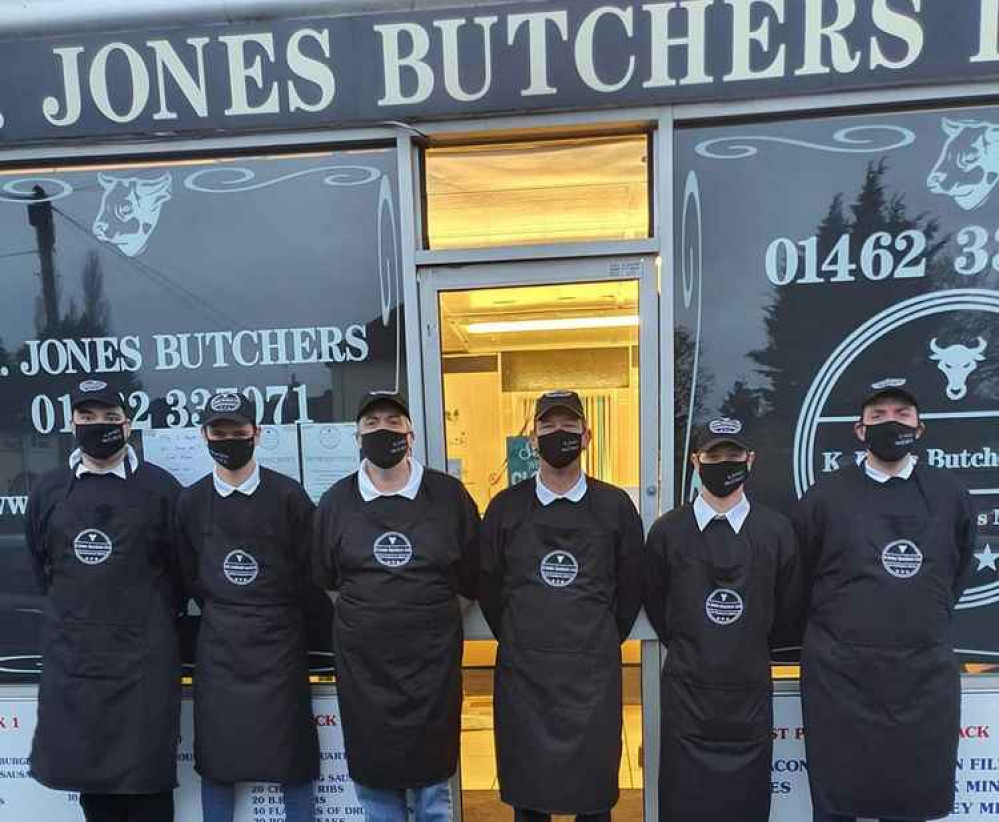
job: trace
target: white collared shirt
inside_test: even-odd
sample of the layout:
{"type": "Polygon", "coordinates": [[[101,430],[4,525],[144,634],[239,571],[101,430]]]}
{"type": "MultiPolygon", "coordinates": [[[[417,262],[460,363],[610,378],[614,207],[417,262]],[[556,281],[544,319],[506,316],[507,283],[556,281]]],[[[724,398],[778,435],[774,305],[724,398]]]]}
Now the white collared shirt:
{"type": "Polygon", "coordinates": [[[219,476],[217,468],[213,470],[213,482],[215,490],[220,496],[224,498],[228,497],[236,491],[246,496],[250,496],[258,489],[260,482],[260,467],[258,463],[255,463],[252,473],[238,486],[231,485],[224,480],[219,476]]]}
{"type": "Polygon", "coordinates": [[[69,459],[69,467],[74,471],[77,478],[86,474],[101,475],[111,474],[127,480],[127,474],[125,463],[127,459],[130,470],[134,472],[139,466],[139,457],[131,445],[127,445],[125,458],[118,462],[114,467],[106,468],[89,467],[84,463],[82,451],[79,447],[71,453],[69,459]]]}
{"type": "Polygon", "coordinates": [[[538,500],[542,506],[547,506],[558,499],[566,499],[573,503],[577,503],[581,501],[587,492],[587,481],[585,473],[581,472],[579,478],[575,484],[565,492],[561,494],[554,492],[542,483],[540,472],[535,475],[536,479],[536,495],[538,500]]]}
{"type": "Polygon", "coordinates": [[[750,512],[750,503],[744,493],[742,499],[734,507],[723,513],[717,511],[700,495],[694,500],[693,509],[698,528],[702,532],[706,529],[709,523],[716,519],[726,519],[736,534],[740,532],[750,512]]]}
{"type": "Polygon", "coordinates": [[[358,489],[364,502],[370,502],[377,498],[385,496],[400,496],[412,500],[416,498],[423,478],[424,470],[423,466],[414,458],[408,458],[410,473],[407,483],[400,490],[385,492],[377,488],[371,479],[368,470],[369,460],[363,460],[358,473],[358,489]]]}
{"type": "Polygon", "coordinates": [[[910,454],[905,465],[900,471],[893,475],[888,474],[873,466],[870,463],[866,458],[863,460],[865,473],[871,479],[880,484],[884,484],[893,478],[908,480],[912,475],[917,463],[917,458],[910,454]]]}

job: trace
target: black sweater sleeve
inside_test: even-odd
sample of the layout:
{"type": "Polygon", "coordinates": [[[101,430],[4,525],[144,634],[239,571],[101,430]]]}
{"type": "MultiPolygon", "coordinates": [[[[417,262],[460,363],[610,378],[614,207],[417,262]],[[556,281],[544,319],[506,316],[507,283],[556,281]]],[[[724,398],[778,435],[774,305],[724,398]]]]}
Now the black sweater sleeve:
{"type": "Polygon", "coordinates": [[[458,537],[461,554],[458,570],[458,592],[468,599],[476,599],[478,595],[478,586],[480,561],[481,519],[476,503],[464,486],[459,484],[459,493],[457,518],[458,522],[458,537]]]}
{"type": "Polygon", "coordinates": [[[502,493],[490,502],[482,522],[479,545],[479,573],[478,596],[483,614],[494,636],[499,638],[503,607],[503,588],[505,573],[505,531],[503,522],[506,505],[506,494],[502,493]]]}
{"type": "Polygon", "coordinates": [[[775,620],[771,636],[772,645],[777,648],[800,645],[803,633],[804,609],[804,583],[801,557],[797,535],[790,522],[781,516],[778,521],[777,546],[777,571],[775,597],[775,620]]]}
{"type": "Polygon", "coordinates": [[[28,498],[24,521],[24,534],[33,571],[41,591],[47,595],[52,583],[52,559],[49,555],[44,536],[44,524],[50,504],[49,494],[44,483],[32,490],[28,498]]]}
{"type": "Polygon", "coordinates": [[[618,541],[616,547],[616,566],[617,603],[616,618],[620,640],[624,641],[631,630],[642,606],[643,592],[643,569],[644,533],[641,519],[630,498],[623,491],[619,491],[620,496],[619,509],[618,541]]]}
{"type": "Polygon", "coordinates": [[[667,600],[670,580],[667,556],[666,523],[665,519],[660,519],[653,526],[647,538],[643,559],[643,568],[644,586],[643,599],[647,616],[660,641],[664,644],[668,643],[668,632],[666,618],[667,600]]]}
{"type": "Polygon", "coordinates": [[[340,539],[338,522],[341,514],[341,483],[337,483],[324,494],[312,518],[312,522],[310,546],[312,579],[316,585],[326,590],[336,590],[339,586],[339,572],[337,560],[340,539]]]}

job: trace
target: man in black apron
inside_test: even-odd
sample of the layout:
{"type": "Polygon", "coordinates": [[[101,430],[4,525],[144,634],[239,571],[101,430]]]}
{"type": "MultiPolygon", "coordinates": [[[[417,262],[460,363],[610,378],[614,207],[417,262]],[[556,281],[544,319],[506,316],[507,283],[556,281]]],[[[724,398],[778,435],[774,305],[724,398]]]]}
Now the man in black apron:
{"type": "Polygon", "coordinates": [[[182,492],[177,508],[179,547],[189,591],[202,610],[194,682],[195,710],[195,766],[202,779],[203,822],[233,822],[236,783],[256,781],[282,784],[287,822],[312,822],[316,811],[312,784],[319,774],[319,747],[311,705],[304,605],[310,585],[309,553],[314,505],[297,481],[259,466],[253,454],[261,436],[254,403],[238,393],[219,393],[208,400],[203,417],[203,436],[216,465],[213,473],[182,492]]]}
{"type": "Polygon", "coordinates": [[[695,502],[670,512],[658,520],[649,534],[646,550],[646,613],[668,652],[662,676],[662,710],[659,811],[661,822],[768,822],[771,800],[772,724],[771,643],[775,636],[784,636],[800,617],[802,585],[797,543],[790,520],[748,498],[743,489],[756,457],[738,420],[722,418],[710,421],[696,436],[696,450],[691,459],[701,482],[695,502]]]}
{"type": "Polygon", "coordinates": [[[179,484],[161,468],[141,462],[128,442],[131,430],[125,397],[102,379],[85,379],[72,390],[73,427],[78,447],[70,456],[69,466],[49,471],[31,491],[26,518],[26,538],[36,573],[47,596],[37,723],[31,756],[31,776],[50,789],[81,792],[80,803],[88,822],[167,822],[172,821],[180,706],[180,665],[176,628],[183,588],[171,529],[179,484]]]}
{"type": "Polygon", "coordinates": [[[583,474],[580,456],[590,440],[582,402],[574,391],[551,391],[537,399],[532,440],[540,455],[540,473],[495,496],[483,521],[480,597],[484,614],[499,644],[495,681],[494,718],[501,800],[514,807],[517,822],[541,822],[554,813],[571,814],[587,822],[608,822],[619,795],[618,780],[621,753],[622,695],[620,643],[626,638],[640,609],[643,528],[634,504],[624,491],[583,474]]]}
{"type": "Polygon", "coordinates": [[[423,467],[412,455],[413,432],[405,399],[397,393],[371,392],[362,398],[357,413],[358,437],[363,459],[360,470],[336,483],[322,498],[317,514],[313,542],[314,573],[321,586],[339,592],[334,618],[334,645],[338,695],[349,772],[368,822],[406,822],[409,807],[416,822],[450,822],[453,801],[448,783],[458,766],[461,705],[462,616],[458,595],[473,597],[475,590],[479,517],[474,501],[456,478],[423,467]]]}
{"type": "Polygon", "coordinates": [[[811,581],[810,606],[802,653],[802,698],[810,781],[816,822],[872,817],[882,820],[923,820],[947,816],[953,809],[960,706],[959,668],[953,650],[951,626],[962,574],[975,546],[976,520],[970,496],[951,476],[918,463],[911,452],[924,431],[917,400],[899,378],[876,383],[864,400],[854,433],[867,449],[864,459],[822,480],[804,496],[795,518],[811,581]]]}

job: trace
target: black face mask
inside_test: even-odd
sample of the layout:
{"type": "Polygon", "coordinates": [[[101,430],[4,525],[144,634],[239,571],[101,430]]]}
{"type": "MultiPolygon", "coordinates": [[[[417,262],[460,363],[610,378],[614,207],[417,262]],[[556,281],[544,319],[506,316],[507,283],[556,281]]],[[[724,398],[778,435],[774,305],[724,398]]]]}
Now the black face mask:
{"type": "Polygon", "coordinates": [[[383,469],[389,469],[399,464],[408,452],[408,433],[394,431],[386,429],[381,429],[366,433],[361,436],[361,449],[363,456],[376,466],[383,469]]]}
{"type": "Polygon", "coordinates": [[[578,458],[581,452],[583,435],[579,433],[558,430],[538,437],[538,451],[545,462],[555,468],[564,468],[578,458]]]}
{"type": "Polygon", "coordinates": [[[715,463],[707,463],[699,462],[699,472],[702,484],[715,497],[724,498],[735,492],[745,484],[750,472],[748,461],[726,461],[715,463]]]}
{"type": "Polygon", "coordinates": [[[249,438],[214,440],[208,440],[208,450],[213,459],[222,467],[228,470],[239,470],[248,464],[253,455],[255,447],[254,437],[249,438]]]}
{"type": "Polygon", "coordinates": [[[124,429],[124,423],[92,423],[90,424],[77,424],[75,434],[76,440],[83,453],[96,460],[106,460],[121,450],[126,444],[124,429]]]}
{"type": "Polygon", "coordinates": [[[865,443],[872,454],[879,459],[885,462],[898,462],[911,453],[918,432],[917,428],[897,421],[891,421],[866,426],[865,443]]]}

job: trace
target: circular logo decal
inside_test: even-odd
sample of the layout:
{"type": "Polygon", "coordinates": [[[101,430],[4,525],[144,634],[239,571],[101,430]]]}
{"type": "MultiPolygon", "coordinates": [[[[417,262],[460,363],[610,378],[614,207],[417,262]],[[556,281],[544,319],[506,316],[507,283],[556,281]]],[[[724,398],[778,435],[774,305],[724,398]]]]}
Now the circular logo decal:
{"type": "Polygon", "coordinates": [[[239,396],[235,394],[221,394],[213,398],[210,403],[210,409],[217,412],[224,413],[232,412],[238,410],[241,405],[241,400],[239,396]]]}
{"type": "Polygon", "coordinates": [[[404,566],[410,562],[413,554],[412,545],[406,536],[397,532],[387,532],[376,539],[373,548],[375,559],[382,565],[389,568],[396,568],[404,566]]]}
{"type": "Polygon", "coordinates": [[[79,533],[73,543],[75,556],[83,563],[87,565],[97,565],[106,561],[111,554],[113,546],[109,537],[103,532],[97,529],[87,529],[79,533]]]}
{"type": "Polygon", "coordinates": [[[744,603],[739,593],[730,589],[716,589],[709,594],[705,602],[705,609],[708,619],[718,625],[727,626],[740,619],[744,611],[744,603]]]}
{"type": "Polygon", "coordinates": [[[923,556],[919,548],[912,542],[908,540],[897,540],[888,544],[884,549],[881,556],[883,566],[888,573],[899,579],[908,579],[915,576],[921,569],[923,562],[923,556]]]}
{"type": "Polygon", "coordinates": [[[334,426],[323,426],[319,432],[319,442],[322,447],[329,450],[334,450],[338,448],[342,440],[340,432],[334,426]]]}
{"type": "Polygon", "coordinates": [[[254,557],[245,551],[237,549],[230,552],[225,558],[223,564],[224,575],[230,583],[240,586],[245,586],[254,582],[259,573],[259,566],[254,557]]]}
{"type": "Polygon", "coordinates": [[[543,581],[551,587],[560,588],[566,587],[573,583],[578,573],[579,567],[577,561],[573,555],[565,551],[552,551],[541,560],[540,571],[543,581]]]}
{"type": "Polygon", "coordinates": [[[80,383],[79,390],[86,393],[101,391],[107,388],[109,386],[106,382],[99,380],[87,380],[80,383]]]}

